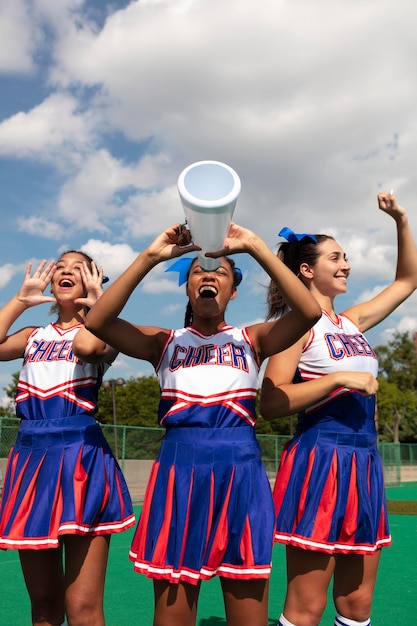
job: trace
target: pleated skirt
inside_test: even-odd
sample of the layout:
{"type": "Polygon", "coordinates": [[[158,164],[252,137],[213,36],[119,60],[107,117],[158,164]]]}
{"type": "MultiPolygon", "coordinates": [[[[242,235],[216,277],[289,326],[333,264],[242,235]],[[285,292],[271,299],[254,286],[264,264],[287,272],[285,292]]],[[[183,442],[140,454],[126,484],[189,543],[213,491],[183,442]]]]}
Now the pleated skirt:
{"type": "Polygon", "coordinates": [[[5,476],[0,511],[0,549],[42,549],[58,547],[60,536],[70,534],[91,536],[121,532],[135,524],[131,500],[123,474],[104,437],[100,427],[91,415],[82,415],[56,419],[22,421],[15,444],[10,451],[5,476]]]}
{"type": "Polygon", "coordinates": [[[134,563],[134,570],[155,579],[164,579],[172,583],[183,581],[194,584],[217,575],[235,579],[266,578],[270,576],[275,518],[270,485],[260,458],[260,449],[252,427],[218,429],[187,427],[168,429],[151,472],[146,492],[141,516],[131,545],[130,558],[134,563]]]}
{"type": "Polygon", "coordinates": [[[323,432],[312,430],[297,436],[284,448],[273,492],[276,515],[275,541],[292,546],[329,553],[373,554],[377,549],[391,544],[385,493],[382,461],[377,448],[377,439],[375,434],[346,434],[323,432]]]}

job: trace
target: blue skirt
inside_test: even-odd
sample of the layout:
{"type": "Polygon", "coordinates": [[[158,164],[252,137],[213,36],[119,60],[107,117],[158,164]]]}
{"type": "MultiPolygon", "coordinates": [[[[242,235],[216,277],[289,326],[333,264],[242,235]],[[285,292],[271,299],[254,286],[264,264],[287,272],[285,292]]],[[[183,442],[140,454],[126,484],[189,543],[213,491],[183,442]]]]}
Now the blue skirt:
{"type": "Polygon", "coordinates": [[[289,441],[283,452],[273,492],[276,514],[276,525],[275,540],[280,543],[327,553],[339,553],[372,554],[379,548],[392,544],[389,531],[382,462],[378,451],[376,434],[347,434],[323,432],[318,429],[311,429],[289,441]]]}
{"type": "Polygon", "coordinates": [[[88,414],[54,419],[26,421],[21,422],[16,442],[10,452],[4,482],[0,512],[0,549],[42,549],[58,547],[60,535],[71,534],[92,536],[120,532],[132,526],[135,522],[131,500],[123,475],[96,420],[88,414]]]}
{"type": "Polygon", "coordinates": [[[164,579],[172,583],[183,581],[196,585],[202,579],[209,579],[216,575],[237,579],[268,578],[270,574],[274,531],[274,511],[270,485],[260,458],[260,450],[252,426],[238,428],[213,429],[209,428],[185,427],[168,429],[149,479],[141,516],[132,543],[130,554],[135,570],[155,579],[164,579]]]}

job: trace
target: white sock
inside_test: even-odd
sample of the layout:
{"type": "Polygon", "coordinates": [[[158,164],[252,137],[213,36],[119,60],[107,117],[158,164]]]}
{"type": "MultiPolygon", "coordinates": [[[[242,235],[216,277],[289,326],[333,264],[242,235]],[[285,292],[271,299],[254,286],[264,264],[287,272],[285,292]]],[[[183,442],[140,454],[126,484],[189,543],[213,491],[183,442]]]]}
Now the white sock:
{"type": "Polygon", "coordinates": [[[357,621],[341,616],[338,612],[335,617],[334,626],[371,626],[371,622],[369,617],[366,621],[357,621]]]}
{"type": "Polygon", "coordinates": [[[285,618],[283,614],[282,613],[278,621],[277,626],[297,626],[291,622],[287,619],[285,618]]]}

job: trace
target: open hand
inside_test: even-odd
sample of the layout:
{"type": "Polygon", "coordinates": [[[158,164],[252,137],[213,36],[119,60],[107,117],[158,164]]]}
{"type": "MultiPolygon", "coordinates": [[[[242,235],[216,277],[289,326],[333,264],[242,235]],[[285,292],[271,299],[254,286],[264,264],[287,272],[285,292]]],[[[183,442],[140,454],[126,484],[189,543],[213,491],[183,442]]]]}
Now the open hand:
{"type": "Polygon", "coordinates": [[[56,302],[56,299],[52,296],[47,296],[42,293],[51,281],[56,266],[54,261],[50,261],[47,265],[47,260],[43,260],[31,277],[32,267],[32,262],[28,262],[24,279],[24,280],[17,294],[17,299],[22,302],[28,307],[30,307],[47,302],[56,302]]]}

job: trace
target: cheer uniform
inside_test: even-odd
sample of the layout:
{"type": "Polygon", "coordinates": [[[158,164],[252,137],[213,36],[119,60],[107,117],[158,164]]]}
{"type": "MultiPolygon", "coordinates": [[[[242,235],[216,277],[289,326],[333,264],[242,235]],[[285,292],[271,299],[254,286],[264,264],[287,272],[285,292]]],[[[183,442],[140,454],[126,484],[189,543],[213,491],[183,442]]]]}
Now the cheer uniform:
{"type": "MultiPolygon", "coordinates": [[[[385,494],[382,462],[377,447],[377,435],[375,423],[375,396],[366,397],[353,390],[339,388],[320,401],[299,413],[295,437],[284,448],[274,488],[274,500],[277,518],[275,541],[302,548],[330,553],[370,554],[391,543],[385,494]]],[[[356,325],[342,313],[335,322],[324,311],[322,317],[311,330],[309,340],[303,351],[294,383],[299,384],[338,371],[370,372],[376,377],[378,367],[375,353],[356,325]]]]}
{"type": "Polygon", "coordinates": [[[90,536],[121,532],[135,523],[131,501],[123,475],[94,417],[97,407],[97,397],[105,366],[81,362],[72,352],[72,342],[81,325],[63,329],[53,323],[33,330],[28,339],[16,394],[16,414],[21,420],[16,442],[10,451],[4,483],[0,513],[0,549],[39,549],[59,547],[59,537],[66,534],[86,535],[90,536]]]}
{"type": "Polygon", "coordinates": [[[135,570],[155,579],[164,579],[172,583],[183,581],[193,584],[216,575],[238,579],[268,578],[270,574],[274,526],[274,513],[271,490],[260,456],[260,449],[254,433],[256,396],[258,386],[259,364],[248,331],[226,326],[214,335],[206,336],[193,327],[171,331],[163,349],[156,371],[161,388],[158,422],[167,428],[160,452],[153,466],[147,488],[141,516],[132,544],[130,555],[135,570]]]}

